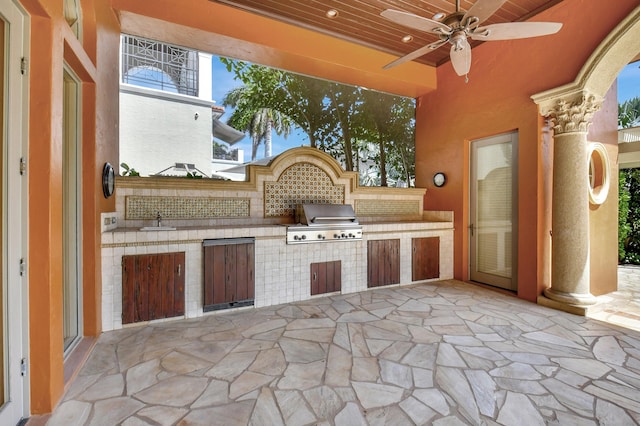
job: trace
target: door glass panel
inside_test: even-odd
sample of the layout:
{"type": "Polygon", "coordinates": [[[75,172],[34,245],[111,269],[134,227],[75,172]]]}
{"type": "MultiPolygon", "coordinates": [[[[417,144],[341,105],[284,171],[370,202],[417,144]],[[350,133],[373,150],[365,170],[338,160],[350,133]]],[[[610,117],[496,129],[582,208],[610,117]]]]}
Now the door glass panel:
{"type": "MultiPolygon", "coordinates": [[[[4,164],[5,156],[5,120],[4,107],[7,102],[4,89],[4,84],[0,84],[0,93],[2,93],[2,102],[0,105],[0,133],[2,136],[2,150],[0,150],[0,201],[0,206],[2,221],[0,225],[0,241],[3,241],[0,245],[0,254],[2,273],[2,286],[0,290],[0,359],[2,367],[0,370],[0,401],[0,407],[5,403],[5,392],[7,372],[7,365],[5,357],[6,349],[6,344],[5,317],[7,298],[6,279],[4,255],[5,239],[4,225],[6,222],[5,201],[4,180],[5,170],[4,164]]],[[[5,24],[4,20],[0,19],[0,58],[5,58],[5,24]]],[[[5,82],[5,73],[4,67],[0,67],[0,82],[5,82]]]]}
{"type": "Polygon", "coordinates": [[[513,290],[513,239],[514,219],[513,215],[514,185],[513,179],[514,173],[513,136],[509,134],[472,142],[471,201],[470,234],[471,258],[471,279],[477,281],[513,290]]]}
{"type": "Polygon", "coordinates": [[[80,209],[81,204],[80,193],[80,178],[79,107],[79,84],[70,71],[65,70],[64,74],[63,137],[63,245],[64,254],[63,315],[63,332],[65,353],[68,353],[73,346],[80,334],[80,291],[81,275],[80,252],[81,247],[80,230],[80,209]]]}

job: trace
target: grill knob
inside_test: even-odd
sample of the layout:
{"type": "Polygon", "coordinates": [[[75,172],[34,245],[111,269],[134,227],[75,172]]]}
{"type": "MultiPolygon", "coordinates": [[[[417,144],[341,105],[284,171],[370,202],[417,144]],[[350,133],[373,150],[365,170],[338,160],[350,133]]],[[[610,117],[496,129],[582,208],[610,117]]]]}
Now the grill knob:
{"type": "Polygon", "coordinates": [[[343,238],[347,238],[346,234],[342,233],[341,236],[343,238]]]}
{"type": "Polygon", "coordinates": [[[333,235],[334,239],[339,239],[340,237],[340,235],[339,234],[335,234],[333,235]]]}
{"type": "Polygon", "coordinates": [[[355,235],[351,233],[348,234],[349,238],[355,238],[355,235]]]}
{"type": "Polygon", "coordinates": [[[306,235],[302,235],[301,238],[303,240],[307,239],[306,238],[306,235]]]}
{"type": "Polygon", "coordinates": [[[325,238],[325,236],[321,234],[318,234],[317,239],[324,240],[325,238]]]}

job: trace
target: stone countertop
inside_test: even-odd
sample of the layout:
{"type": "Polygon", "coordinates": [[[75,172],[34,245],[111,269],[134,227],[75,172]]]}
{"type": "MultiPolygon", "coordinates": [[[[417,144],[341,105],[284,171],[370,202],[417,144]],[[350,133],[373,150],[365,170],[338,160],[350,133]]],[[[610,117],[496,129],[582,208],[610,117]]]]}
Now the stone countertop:
{"type": "MultiPolygon", "coordinates": [[[[101,237],[102,245],[114,245],[144,243],[165,242],[174,241],[184,243],[199,242],[205,239],[254,237],[259,239],[286,238],[286,224],[267,225],[242,225],[210,226],[206,227],[198,226],[189,226],[179,227],[175,230],[143,231],[138,228],[118,228],[103,233],[101,237]]],[[[383,233],[415,232],[433,230],[440,230],[453,229],[453,222],[441,221],[408,221],[406,222],[382,222],[362,223],[363,234],[374,233],[378,234],[383,233]]]]}

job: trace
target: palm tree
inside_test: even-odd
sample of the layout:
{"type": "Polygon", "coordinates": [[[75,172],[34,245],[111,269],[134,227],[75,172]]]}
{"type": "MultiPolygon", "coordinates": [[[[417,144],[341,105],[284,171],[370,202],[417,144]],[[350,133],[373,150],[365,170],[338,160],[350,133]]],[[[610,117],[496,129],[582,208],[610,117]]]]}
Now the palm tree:
{"type": "Polygon", "coordinates": [[[291,126],[287,119],[284,115],[273,109],[269,108],[260,108],[253,115],[250,125],[250,134],[252,138],[252,161],[256,156],[258,147],[261,141],[264,141],[264,158],[271,157],[272,153],[272,132],[275,131],[278,135],[282,135],[286,138],[290,134],[291,126]]]}
{"type": "Polygon", "coordinates": [[[275,131],[279,135],[286,137],[290,134],[291,128],[291,121],[287,116],[272,108],[265,107],[264,99],[253,91],[250,86],[245,85],[233,89],[225,95],[222,102],[224,106],[230,106],[234,109],[227,123],[231,126],[242,131],[248,132],[252,140],[252,161],[255,160],[260,143],[264,141],[265,149],[265,157],[270,157],[272,154],[272,131],[275,131]]]}
{"type": "Polygon", "coordinates": [[[623,103],[618,105],[618,124],[619,128],[626,128],[638,126],[640,125],[640,97],[636,97],[626,101],[623,103]]]}

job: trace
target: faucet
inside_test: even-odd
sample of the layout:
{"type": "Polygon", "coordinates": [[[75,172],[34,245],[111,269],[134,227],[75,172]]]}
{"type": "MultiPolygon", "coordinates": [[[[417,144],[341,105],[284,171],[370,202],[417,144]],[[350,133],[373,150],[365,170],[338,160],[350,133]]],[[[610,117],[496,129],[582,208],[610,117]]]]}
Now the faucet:
{"type": "Polygon", "coordinates": [[[162,219],[161,214],[158,210],[156,219],[157,221],[157,227],[161,227],[162,225],[162,219]]]}

